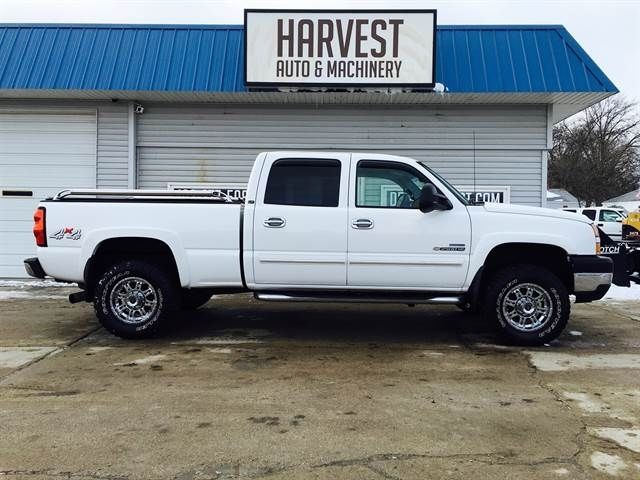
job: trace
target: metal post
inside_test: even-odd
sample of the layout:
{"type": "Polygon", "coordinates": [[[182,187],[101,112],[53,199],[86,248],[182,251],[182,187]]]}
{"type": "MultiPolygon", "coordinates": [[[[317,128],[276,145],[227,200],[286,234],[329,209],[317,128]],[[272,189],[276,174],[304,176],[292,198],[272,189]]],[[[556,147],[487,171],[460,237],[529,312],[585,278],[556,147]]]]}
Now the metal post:
{"type": "Polygon", "coordinates": [[[136,124],[135,105],[133,102],[129,102],[128,107],[128,156],[127,187],[134,190],[137,186],[137,175],[136,142],[137,144],[136,135],[136,124]]]}

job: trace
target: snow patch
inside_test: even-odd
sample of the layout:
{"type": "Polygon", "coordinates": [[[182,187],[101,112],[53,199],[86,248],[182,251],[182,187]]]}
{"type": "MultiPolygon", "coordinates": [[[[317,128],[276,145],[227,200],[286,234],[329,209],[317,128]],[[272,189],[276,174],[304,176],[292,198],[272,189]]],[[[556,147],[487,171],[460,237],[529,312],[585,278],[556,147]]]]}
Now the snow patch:
{"type": "Polygon", "coordinates": [[[602,472],[613,476],[617,476],[621,472],[626,469],[627,465],[622,459],[622,458],[616,455],[612,455],[602,452],[596,451],[591,456],[591,463],[594,468],[602,472]]]}
{"type": "Polygon", "coordinates": [[[562,476],[567,475],[569,472],[569,470],[565,468],[559,468],[552,471],[555,473],[562,476]]]}
{"type": "Polygon", "coordinates": [[[607,404],[584,393],[574,392],[563,392],[562,396],[577,403],[578,407],[582,410],[591,413],[601,413],[606,411],[610,408],[607,404]]]}
{"type": "MultiPolygon", "coordinates": [[[[229,338],[222,337],[218,338],[206,338],[197,340],[194,342],[188,342],[193,343],[200,345],[223,345],[246,344],[254,344],[263,343],[262,340],[247,338],[229,338]]],[[[172,342],[172,344],[181,344],[178,342],[172,342]]]]}
{"type": "Polygon", "coordinates": [[[549,200],[560,199],[562,198],[561,195],[555,193],[550,191],[547,191],[546,194],[546,199],[549,200]]]}
{"type": "Polygon", "coordinates": [[[423,351],[421,355],[422,356],[426,356],[437,357],[444,356],[444,353],[435,351],[423,351]]]}
{"type": "Polygon", "coordinates": [[[612,285],[609,290],[605,296],[601,301],[612,300],[636,300],[640,301],[640,284],[632,283],[630,287],[623,287],[612,285]]]}
{"type": "Polygon", "coordinates": [[[67,283],[57,282],[53,280],[0,280],[0,287],[22,288],[41,287],[55,287],[70,288],[78,286],[76,283],[67,283]]]}
{"type": "Polygon", "coordinates": [[[532,365],[536,368],[542,371],[560,371],[575,370],[616,368],[621,369],[640,369],[640,354],[603,354],[581,355],[567,353],[526,351],[532,365]]]}
{"type": "Polygon", "coordinates": [[[162,360],[168,355],[162,354],[155,354],[157,355],[152,355],[138,359],[132,361],[126,362],[115,363],[114,366],[123,366],[138,365],[142,365],[151,363],[162,360]]]}
{"type": "Polygon", "coordinates": [[[582,332],[578,331],[569,331],[569,334],[573,336],[582,336],[583,334],[582,332]]]}
{"type": "Polygon", "coordinates": [[[610,440],[625,448],[635,452],[640,453],[640,428],[629,429],[619,428],[601,427],[603,428],[591,428],[590,432],[595,435],[606,440],[610,440]]]}
{"type": "Polygon", "coordinates": [[[59,295],[43,294],[37,291],[27,291],[7,290],[5,291],[0,291],[0,300],[23,299],[35,298],[40,299],[65,299],[69,296],[65,295],[59,295]]]}
{"type": "Polygon", "coordinates": [[[216,348],[208,348],[207,350],[212,353],[225,354],[230,354],[232,353],[232,349],[228,348],[223,348],[220,347],[216,348]]]}
{"type": "Polygon", "coordinates": [[[0,368],[18,368],[33,361],[43,357],[57,350],[57,347],[0,347],[0,368]]]}

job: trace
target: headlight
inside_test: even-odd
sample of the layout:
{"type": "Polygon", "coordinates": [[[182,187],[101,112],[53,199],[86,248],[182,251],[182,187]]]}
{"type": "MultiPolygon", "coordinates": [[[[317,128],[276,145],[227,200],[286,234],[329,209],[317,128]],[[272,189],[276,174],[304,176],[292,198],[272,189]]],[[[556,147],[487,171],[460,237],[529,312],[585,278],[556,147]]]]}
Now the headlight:
{"type": "Polygon", "coordinates": [[[595,253],[600,255],[601,251],[601,245],[600,240],[599,231],[597,227],[594,223],[591,223],[591,226],[594,233],[595,239],[595,253]]]}

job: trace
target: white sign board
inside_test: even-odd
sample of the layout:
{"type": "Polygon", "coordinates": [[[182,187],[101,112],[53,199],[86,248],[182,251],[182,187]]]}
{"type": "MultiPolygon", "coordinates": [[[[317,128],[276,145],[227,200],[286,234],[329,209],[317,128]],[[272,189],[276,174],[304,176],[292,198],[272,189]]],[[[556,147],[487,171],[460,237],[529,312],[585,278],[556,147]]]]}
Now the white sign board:
{"type": "Polygon", "coordinates": [[[183,190],[201,190],[212,191],[235,200],[245,200],[246,196],[246,183],[171,183],[173,182],[167,184],[167,189],[176,191],[183,190]]]}
{"type": "Polygon", "coordinates": [[[295,10],[262,10],[246,9],[245,14],[245,82],[247,86],[296,86],[341,87],[367,86],[429,88],[434,86],[435,58],[436,10],[311,11],[295,10]]]}
{"type": "MultiPolygon", "coordinates": [[[[458,186],[457,189],[470,201],[474,203],[510,203],[510,186],[458,186]]],[[[222,193],[236,199],[246,199],[246,183],[167,183],[168,190],[211,190],[222,193]]],[[[383,200],[383,205],[391,206],[396,204],[398,194],[403,192],[392,187],[383,185],[381,188],[381,197],[383,200]]]]}
{"type": "Polygon", "coordinates": [[[486,203],[503,203],[507,204],[510,203],[510,186],[458,186],[457,189],[470,201],[475,204],[486,203]]]}

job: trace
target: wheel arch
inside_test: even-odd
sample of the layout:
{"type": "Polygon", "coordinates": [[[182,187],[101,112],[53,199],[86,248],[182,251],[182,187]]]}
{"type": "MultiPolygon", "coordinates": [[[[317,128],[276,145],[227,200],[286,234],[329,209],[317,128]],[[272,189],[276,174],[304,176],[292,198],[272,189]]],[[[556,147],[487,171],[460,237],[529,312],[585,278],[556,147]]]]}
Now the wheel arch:
{"type": "Polygon", "coordinates": [[[180,265],[174,251],[168,242],[151,236],[118,236],[104,239],[96,243],[91,254],[85,264],[83,275],[87,297],[91,298],[96,283],[100,275],[107,268],[118,261],[129,259],[143,259],[162,266],[175,276],[176,281],[182,286],[188,284],[188,272],[186,266],[180,265]]]}
{"type": "Polygon", "coordinates": [[[546,268],[555,274],[562,282],[570,293],[574,291],[573,278],[568,252],[562,247],[557,245],[526,242],[507,242],[495,246],[487,253],[482,264],[475,274],[469,288],[469,302],[475,306],[481,297],[487,282],[495,272],[509,265],[526,263],[546,268]]]}

